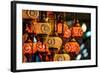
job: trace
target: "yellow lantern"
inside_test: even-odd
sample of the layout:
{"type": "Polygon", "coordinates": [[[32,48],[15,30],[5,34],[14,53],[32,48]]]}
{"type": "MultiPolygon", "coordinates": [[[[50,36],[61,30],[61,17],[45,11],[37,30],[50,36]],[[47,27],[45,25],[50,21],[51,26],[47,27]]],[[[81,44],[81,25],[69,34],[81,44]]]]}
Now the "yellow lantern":
{"type": "Polygon", "coordinates": [[[50,23],[34,23],[33,21],[32,31],[33,29],[34,33],[39,34],[50,34],[51,32],[51,27],[50,23]]]}
{"type": "Polygon", "coordinates": [[[67,54],[55,54],[54,59],[54,61],[69,61],[70,60],[70,56],[67,54]]]}
{"type": "Polygon", "coordinates": [[[22,13],[22,18],[27,19],[34,19],[38,18],[39,14],[39,11],[34,10],[36,11],[32,10],[23,10],[22,13]]]}
{"type": "Polygon", "coordinates": [[[61,46],[62,46],[62,42],[63,43],[61,38],[59,37],[49,37],[47,41],[48,47],[51,48],[49,47],[58,48],[59,51],[61,46]]]}

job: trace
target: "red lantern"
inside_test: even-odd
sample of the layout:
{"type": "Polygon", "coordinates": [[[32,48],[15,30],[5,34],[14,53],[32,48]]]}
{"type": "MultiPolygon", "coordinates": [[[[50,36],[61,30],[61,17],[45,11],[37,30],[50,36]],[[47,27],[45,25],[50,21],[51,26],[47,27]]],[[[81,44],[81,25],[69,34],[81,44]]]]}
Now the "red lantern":
{"type": "Polygon", "coordinates": [[[81,37],[83,35],[83,31],[81,27],[80,26],[78,19],[77,22],[74,27],[73,26],[71,30],[72,34],[72,37],[81,37]]]}
{"type": "Polygon", "coordinates": [[[47,14],[47,18],[48,16],[50,20],[54,20],[54,13],[52,11],[48,11],[47,14]]]}
{"type": "Polygon", "coordinates": [[[78,54],[80,51],[80,47],[78,43],[73,39],[74,41],[69,42],[65,44],[65,51],[69,53],[73,53],[78,54]]]}

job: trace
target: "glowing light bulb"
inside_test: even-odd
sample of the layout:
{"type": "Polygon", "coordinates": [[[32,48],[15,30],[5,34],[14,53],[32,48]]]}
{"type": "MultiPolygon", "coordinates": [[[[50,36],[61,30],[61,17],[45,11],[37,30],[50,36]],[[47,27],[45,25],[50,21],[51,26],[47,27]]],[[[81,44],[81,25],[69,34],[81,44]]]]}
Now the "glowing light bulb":
{"type": "Polygon", "coordinates": [[[90,37],[91,35],[91,31],[89,31],[86,33],[86,37],[90,37]]]}
{"type": "Polygon", "coordinates": [[[36,44],[37,41],[35,37],[34,36],[34,41],[36,44]]]}
{"type": "Polygon", "coordinates": [[[77,54],[76,60],[80,60],[82,56],[80,53],[78,56],[77,54]]]}
{"type": "Polygon", "coordinates": [[[88,55],[88,53],[86,53],[82,56],[87,57],[88,55]]]}
{"type": "Polygon", "coordinates": [[[82,25],[83,32],[86,32],[87,28],[86,24],[84,22],[82,25]]]}
{"type": "Polygon", "coordinates": [[[85,46],[83,43],[80,47],[81,51],[85,46]]]}
{"type": "Polygon", "coordinates": [[[81,52],[84,54],[87,53],[87,49],[85,49],[81,52]]]}

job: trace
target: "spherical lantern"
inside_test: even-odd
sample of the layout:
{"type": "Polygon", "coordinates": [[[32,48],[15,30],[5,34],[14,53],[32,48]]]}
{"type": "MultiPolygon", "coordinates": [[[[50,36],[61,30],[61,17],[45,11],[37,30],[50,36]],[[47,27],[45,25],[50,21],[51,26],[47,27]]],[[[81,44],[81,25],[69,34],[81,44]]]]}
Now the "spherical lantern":
{"type": "Polygon", "coordinates": [[[65,46],[65,51],[69,53],[73,53],[78,54],[80,52],[80,48],[79,44],[74,40],[76,39],[72,39],[71,41],[66,43],[65,46]]]}
{"type": "Polygon", "coordinates": [[[24,43],[23,48],[23,54],[32,54],[32,48],[30,44],[28,43],[24,43]]]}
{"type": "Polygon", "coordinates": [[[74,27],[73,26],[71,30],[72,36],[73,37],[82,37],[83,33],[83,29],[81,28],[78,20],[77,21],[77,22],[74,27]]]}
{"type": "Polygon", "coordinates": [[[23,52],[24,56],[26,54],[32,54],[33,50],[32,49],[32,42],[29,38],[28,42],[23,44],[23,52]]]}
{"type": "Polygon", "coordinates": [[[46,45],[45,45],[40,42],[39,41],[36,45],[38,51],[41,52],[45,52],[46,45]]]}

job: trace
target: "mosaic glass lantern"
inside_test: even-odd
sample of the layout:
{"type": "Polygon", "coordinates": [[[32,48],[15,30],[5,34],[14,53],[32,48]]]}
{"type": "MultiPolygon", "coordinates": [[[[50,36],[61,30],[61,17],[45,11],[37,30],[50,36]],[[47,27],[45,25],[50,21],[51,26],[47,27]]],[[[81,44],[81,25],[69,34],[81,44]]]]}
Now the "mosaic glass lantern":
{"type": "Polygon", "coordinates": [[[70,56],[67,54],[55,54],[54,59],[54,61],[69,61],[70,60],[70,56]]]}
{"type": "Polygon", "coordinates": [[[71,30],[72,36],[73,37],[82,37],[83,33],[83,30],[80,25],[79,20],[77,20],[77,22],[74,27],[73,26],[71,30]]]}
{"type": "Polygon", "coordinates": [[[30,40],[29,39],[27,43],[24,43],[23,48],[23,52],[24,56],[26,54],[32,54],[33,50],[32,49],[32,41],[30,40]]]}
{"type": "Polygon", "coordinates": [[[65,46],[65,51],[68,53],[73,53],[78,54],[80,52],[80,48],[79,44],[74,40],[76,39],[72,39],[71,41],[66,43],[65,46]]]}

